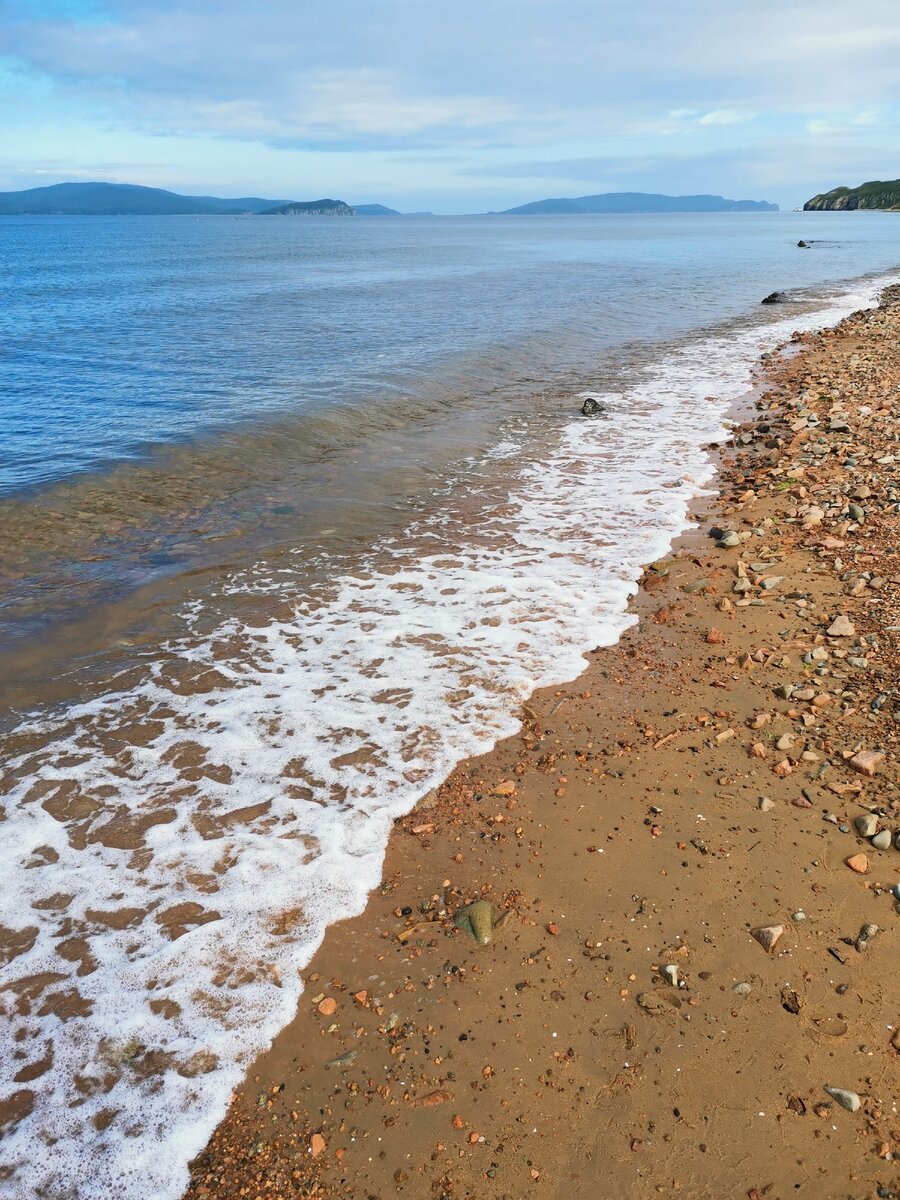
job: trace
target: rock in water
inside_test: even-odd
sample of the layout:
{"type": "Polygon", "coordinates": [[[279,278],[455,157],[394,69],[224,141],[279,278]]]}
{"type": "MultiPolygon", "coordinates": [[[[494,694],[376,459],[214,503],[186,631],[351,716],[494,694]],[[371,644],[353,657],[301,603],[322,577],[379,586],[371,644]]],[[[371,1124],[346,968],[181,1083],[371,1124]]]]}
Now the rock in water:
{"type": "Polygon", "coordinates": [[[581,409],[582,414],[586,416],[597,415],[606,412],[605,408],[601,403],[591,397],[585,399],[581,409]]]}
{"type": "Polygon", "coordinates": [[[508,912],[502,912],[489,902],[484,900],[471,903],[458,910],[453,919],[455,925],[467,933],[477,942],[483,945],[488,944],[492,941],[494,929],[502,925],[508,915],[508,912]]]}
{"type": "Polygon", "coordinates": [[[766,296],[761,302],[763,304],[774,304],[784,302],[787,298],[786,293],[779,291],[775,291],[766,296]]]}
{"type": "Polygon", "coordinates": [[[798,248],[809,248],[811,244],[806,241],[801,239],[797,244],[798,248]]]}
{"type": "Polygon", "coordinates": [[[757,928],[750,931],[751,935],[767,952],[771,953],[778,941],[784,933],[785,927],[780,924],[770,926],[757,928]]]}
{"type": "Polygon", "coordinates": [[[861,1099],[857,1093],[844,1089],[825,1086],[824,1091],[836,1101],[843,1108],[852,1113],[858,1111],[861,1106],[861,1099]]]}

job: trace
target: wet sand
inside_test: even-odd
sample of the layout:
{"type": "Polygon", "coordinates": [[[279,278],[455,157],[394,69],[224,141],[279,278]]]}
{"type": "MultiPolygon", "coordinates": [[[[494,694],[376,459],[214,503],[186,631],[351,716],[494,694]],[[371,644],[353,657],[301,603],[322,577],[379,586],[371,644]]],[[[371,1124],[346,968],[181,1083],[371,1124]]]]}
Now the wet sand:
{"type": "Polygon", "coordinates": [[[466,764],[394,828],[380,888],[361,917],[332,928],[304,975],[305,990],[296,1019],[256,1063],[206,1150],[194,1164],[188,1197],[470,1198],[514,1200],[533,1195],[598,1200],[666,1195],[784,1200],[900,1195],[900,999],[897,986],[900,850],[878,849],[856,833],[855,818],[873,813],[877,830],[900,828],[900,792],[896,784],[898,633],[900,291],[893,289],[879,309],[851,317],[835,331],[796,339],[796,352],[770,363],[766,389],[722,456],[718,499],[694,506],[698,526],[646,573],[633,607],[640,620],[615,647],[594,652],[583,675],[567,688],[538,692],[524,709],[522,733],[466,764]],[[478,899],[508,915],[484,946],[452,920],[461,907],[478,899]],[[860,1104],[850,1112],[825,1087],[853,1092],[860,1104]]]}

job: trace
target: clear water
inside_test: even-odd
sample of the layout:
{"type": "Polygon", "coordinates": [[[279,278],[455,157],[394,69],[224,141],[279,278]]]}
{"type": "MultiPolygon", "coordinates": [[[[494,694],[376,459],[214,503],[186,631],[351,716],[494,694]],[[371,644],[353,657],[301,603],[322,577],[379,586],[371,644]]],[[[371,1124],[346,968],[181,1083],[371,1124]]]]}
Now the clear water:
{"type": "Polygon", "coordinates": [[[747,312],[772,289],[805,288],[894,266],[900,230],[890,214],[790,214],[656,216],[303,220],[255,218],[0,218],[0,370],[2,374],[0,494],[141,455],[148,445],[197,438],[217,429],[408,389],[477,352],[505,355],[507,371],[516,376],[518,346],[533,339],[567,348],[558,355],[570,368],[635,339],[659,341],[747,312]],[[796,249],[800,237],[821,238],[809,251],[796,249]]]}
{"type": "Polygon", "coordinates": [[[20,1200],[174,1200],[243,1072],[294,1012],[305,967],[330,923],[360,911],[379,877],[390,825],[459,761],[517,730],[520,705],[534,688],[575,678],[588,650],[619,638],[642,565],[662,555],[714,473],[707,446],[724,437],[728,409],[747,388],[760,351],[874,301],[897,259],[893,220],[872,213],[712,217],[283,221],[93,219],[2,222],[4,283],[19,281],[3,312],[3,441],[9,493],[0,510],[6,649],[0,661],[0,801],[4,810],[0,902],[0,1192],[20,1200]],[[593,421],[578,414],[585,392],[602,398],[608,413],[593,421]],[[796,289],[790,304],[760,308],[758,298],[777,287],[796,289]],[[804,252],[795,241],[828,233],[829,239],[804,252]]]}

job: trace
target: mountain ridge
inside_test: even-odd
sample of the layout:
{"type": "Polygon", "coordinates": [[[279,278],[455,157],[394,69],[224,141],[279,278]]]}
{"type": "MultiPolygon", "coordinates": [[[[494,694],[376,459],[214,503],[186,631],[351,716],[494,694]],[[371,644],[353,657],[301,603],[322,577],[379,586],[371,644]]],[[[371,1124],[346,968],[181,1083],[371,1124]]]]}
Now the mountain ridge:
{"type": "Polygon", "coordinates": [[[768,201],[732,200],[712,195],[671,196],[653,193],[622,192],[591,195],[572,198],[553,198],[533,202],[488,215],[596,214],[615,213],[760,211],[779,212],[779,206],[768,201]]]}

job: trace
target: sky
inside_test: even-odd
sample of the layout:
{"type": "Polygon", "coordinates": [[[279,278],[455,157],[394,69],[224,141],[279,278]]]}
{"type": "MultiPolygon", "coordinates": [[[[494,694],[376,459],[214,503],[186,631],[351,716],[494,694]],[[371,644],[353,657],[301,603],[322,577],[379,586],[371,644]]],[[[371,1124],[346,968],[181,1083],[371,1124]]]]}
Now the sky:
{"type": "Polygon", "coordinates": [[[900,2],[890,0],[427,0],[0,0],[0,191],[74,180],[132,182],[195,194],[379,202],[407,211],[459,213],[500,209],[539,198],[626,190],[722,194],[735,199],[767,199],[789,208],[832,186],[900,175],[900,2]]]}

